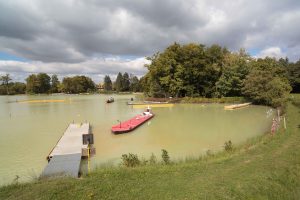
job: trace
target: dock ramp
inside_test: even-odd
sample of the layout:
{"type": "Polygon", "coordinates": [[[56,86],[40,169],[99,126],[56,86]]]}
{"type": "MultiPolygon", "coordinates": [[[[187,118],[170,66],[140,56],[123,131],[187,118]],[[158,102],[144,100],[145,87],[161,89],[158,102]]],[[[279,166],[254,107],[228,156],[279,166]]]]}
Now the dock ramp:
{"type": "Polygon", "coordinates": [[[93,143],[93,136],[90,132],[90,124],[88,123],[77,124],[71,123],[68,127],[62,136],[47,157],[48,163],[41,175],[42,177],[57,176],[63,175],[75,177],[78,177],[79,172],[80,168],[81,158],[87,156],[86,154],[89,150],[88,145],[93,143]]]}

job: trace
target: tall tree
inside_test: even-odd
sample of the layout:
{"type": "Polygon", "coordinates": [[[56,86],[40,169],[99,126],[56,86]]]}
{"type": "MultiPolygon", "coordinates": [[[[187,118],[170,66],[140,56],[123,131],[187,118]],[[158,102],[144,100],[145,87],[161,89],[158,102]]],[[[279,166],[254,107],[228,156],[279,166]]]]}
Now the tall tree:
{"type": "Polygon", "coordinates": [[[122,91],[129,91],[130,87],[130,80],[129,76],[127,72],[126,71],[123,75],[122,82],[122,91]]]}
{"type": "Polygon", "coordinates": [[[53,93],[57,93],[58,91],[60,82],[59,81],[57,75],[55,75],[55,74],[51,76],[51,87],[50,91],[53,93]]]}
{"type": "Polygon", "coordinates": [[[112,89],[112,83],[111,79],[109,75],[106,75],[104,78],[104,90],[107,91],[111,91],[112,89]]]}
{"type": "Polygon", "coordinates": [[[135,92],[136,92],[140,91],[140,87],[139,80],[136,76],[132,75],[131,74],[130,81],[130,91],[135,92]]]}
{"type": "Polygon", "coordinates": [[[119,72],[116,79],[115,84],[115,88],[117,92],[118,92],[122,91],[123,87],[123,77],[121,73],[122,72],[119,72]]]}
{"type": "Polygon", "coordinates": [[[244,53],[245,52],[240,52],[239,54],[235,53],[227,54],[224,58],[223,66],[222,70],[222,74],[218,81],[216,83],[216,91],[215,96],[241,96],[242,94],[242,89],[244,80],[249,72],[249,67],[248,61],[250,60],[250,56],[244,53]]]}
{"type": "Polygon", "coordinates": [[[1,82],[2,80],[2,85],[5,85],[6,89],[6,94],[9,94],[9,82],[13,79],[11,79],[9,74],[7,74],[5,75],[0,77],[1,82]]]}
{"type": "Polygon", "coordinates": [[[48,93],[51,87],[50,81],[51,79],[49,75],[45,73],[40,73],[37,75],[38,87],[38,93],[48,93]]]}
{"type": "Polygon", "coordinates": [[[33,74],[29,75],[26,79],[26,92],[28,93],[32,93],[32,94],[40,92],[39,91],[39,85],[38,81],[37,76],[36,74],[33,74]]]}

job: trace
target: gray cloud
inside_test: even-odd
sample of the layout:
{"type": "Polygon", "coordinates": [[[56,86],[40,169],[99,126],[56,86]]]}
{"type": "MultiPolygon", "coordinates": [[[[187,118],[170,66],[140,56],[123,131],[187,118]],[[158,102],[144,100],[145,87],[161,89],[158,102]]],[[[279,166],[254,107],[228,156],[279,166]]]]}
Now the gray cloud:
{"type": "Polygon", "coordinates": [[[0,75],[7,73],[11,74],[15,81],[19,81],[23,82],[28,75],[32,73],[38,73],[42,72],[50,74],[57,74],[61,76],[61,77],[66,76],[78,75],[78,74],[91,76],[95,82],[101,82],[104,75],[109,75],[114,78],[118,72],[128,72],[139,77],[145,74],[146,70],[143,66],[150,62],[144,58],[138,58],[130,60],[123,60],[119,58],[107,58],[105,59],[90,59],[90,60],[78,63],[58,63],[56,62],[46,63],[38,61],[27,62],[17,61],[0,61],[0,75]]]}
{"type": "Polygon", "coordinates": [[[168,0],[164,1],[152,0],[122,0],[118,1],[104,0],[100,1],[94,0],[68,0],[64,1],[58,0],[47,1],[31,0],[26,1],[18,0],[0,1],[0,51],[8,52],[35,61],[40,61],[46,63],[76,63],[81,62],[85,64],[95,57],[102,58],[108,56],[132,56],[139,57],[151,55],[157,51],[161,51],[175,41],[180,43],[197,42],[209,45],[216,43],[226,46],[233,51],[241,48],[262,50],[261,56],[268,51],[263,51],[272,48],[279,48],[282,55],[287,55],[292,60],[298,60],[300,49],[300,28],[298,24],[300,20],[300,0],[274,1],[270,0],[262,1],[258,0],[250,1],[245,0],[233,1],[205,0],[201,1],[193,0],[168,0]]]}

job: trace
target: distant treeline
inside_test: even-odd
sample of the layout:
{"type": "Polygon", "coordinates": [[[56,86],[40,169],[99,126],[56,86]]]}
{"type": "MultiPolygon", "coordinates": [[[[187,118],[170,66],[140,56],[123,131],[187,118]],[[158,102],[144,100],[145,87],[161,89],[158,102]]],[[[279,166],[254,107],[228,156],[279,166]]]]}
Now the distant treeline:
{"type": "Polygon", "coordinates": [[[140,86],[140,81],[137,76],[132,75],[128,76],[130,75],[126,72],[123,74],[119,72],[117,76],[116,80],[113,84],[110,77],[111,76],[106,75],[104,79],[104,83],[103,88],[105,91],[111,91],[124,92],[128,91],[135,92],[142,92],[142,90],[140,86]]]}
{"type": "Polygon", "coordinates": [[[109,91],[126,92],[131,91],[135,92],[140,91],[139,80],[137,77],[132,75],[130,76],[125,72],[123,76],[120,72],[115,82],[113,84],[108,74],[105,78],[103,88],[101,84],[97,86],[92,80],[92,79],[86,76],[82,76],[64,77],[61,83],[56,75],[52,75],[51,77],[45,73],[33,74],[29,75],[26,79],[26,83],[15,82],[11,82],[11,78],[9,74],[0,77],[1,84],[0,87],[0,95],[26,94],[36,94],[63,93],[75,94],[80,93],[91,93],[95,92],[99,89],[103,89],[105,91],[109,91]]]}
{"type": "Polygon", "coordinates": [[[245,97],[255,103],[276,106],[280,106],[285,100],[287,96],[291,91],[295,93],[300,92],[300,60],[297,62],[291,62],[286,58],[277,59],[268,57],[263,59],[257,59],[252,57],[242,49],[238,52],[231,52],[226,48],[217,45],[207,46],[193,43],[185,45],[174,43],[163,51],[155,54],[151,57],[146,58],[152,62],[147,65],[148,71],[146,75],[139,80],[136,76],[130,75],[126,72],[123,74],[119,72],[114,83],[108,75],[104,77],[104,84],[97,87],[89,77],[83,76],[65,77],[60,84],[56,75],[50,76],[44,73],[34,74],[27,77],[26,84],[22,83],[12,83],[9,74],[1,77],[0,94],[39,93],[53,93],[57,92],[72,93],[78,93],[93,92],[99,89],[107,91],[125,92],[123,91],[144,92],[147,96],[154,97],[212,97],[216,98],[233,96],[240,97],[245,97]]]}
{"type": "Polygon", "coordinates": [[[157,97],[186,97],[217,97],[242,96],[247,98],[255,103],[275,106],[279,106],[283,103],[290,92],[300,92],[300,59],[297,63],[289,62],[287,58],[277,60],[273,58],[257,59],[253,58],[242,49],[238,52],[231,52],[227,49],[218,45],[214,45],[207,47],[201,44],[193,44],[182,45],[175,43],[167,48],[162,52],[147,58],[152,64],[146,65],[148,72],[145,76],[141,78],[141,83],[143,90],[148,96],[157,97]]]}

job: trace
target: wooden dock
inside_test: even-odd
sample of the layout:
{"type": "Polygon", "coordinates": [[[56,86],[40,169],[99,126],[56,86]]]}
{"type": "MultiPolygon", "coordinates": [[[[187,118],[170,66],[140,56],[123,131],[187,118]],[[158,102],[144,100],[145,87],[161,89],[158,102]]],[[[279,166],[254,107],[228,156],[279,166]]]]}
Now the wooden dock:
{"type": "Polygon", "coordinates": [[[241,104],[237,104],[225,106],[224,107],[225,110],[232,110],[240,108],[243,108],[248,106],[252,103],[245,103],[241,104]]]}
{"type": "Polygon", "coordinates": [[[47,157],[48,163],[41,175],[43,177],[55,176],[60,175],[65,175],[74,177],[78,177],[79,172],[80,168],[81,158],[89,156],[90,150],[90,144],[93,144],[93,136],[90,131],[90,123],[77,124],[71,123],[68,127],[64,133],[50,153],[47,157]]]}

